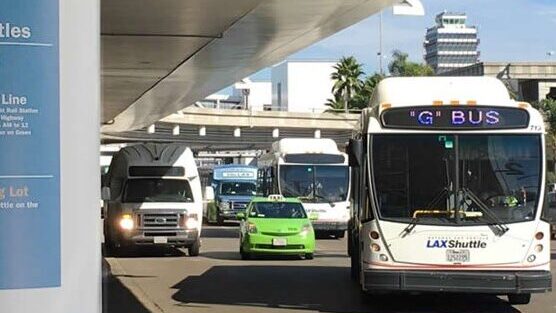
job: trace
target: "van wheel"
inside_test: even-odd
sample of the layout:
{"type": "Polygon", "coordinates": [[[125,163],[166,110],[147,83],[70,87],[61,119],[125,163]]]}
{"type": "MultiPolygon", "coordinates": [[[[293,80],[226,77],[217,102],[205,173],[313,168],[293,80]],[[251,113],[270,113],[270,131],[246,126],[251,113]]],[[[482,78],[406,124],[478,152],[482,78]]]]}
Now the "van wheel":
{"type": "Polygon", "coordinates": [[[509,294],[508,297],[509,303],[513,305],[522,305],[527,304],[530,302],[531,298],[531,294],[527,293],[523,294],[509,294]]]}
{"type": "Polygon", "coordinates": [[[218,226],[223,226],[224,224],[224,218],[221,216],[219,210],[216,215],[216,222],[218,226]]]}
{"type": "Polygon", "coordinates": [[[200,252],[200,248],[201,244],[200,239],[197,239],[192,245],[188,247],[188,255],[192,257],[198,256],[200,252]]]}
{"type": "Polygon", "coordinates": [[[305,255],[305,259],[308,260],[312,260],[314,258],[314,254],[312,253],[306,253],[305,255]]]}

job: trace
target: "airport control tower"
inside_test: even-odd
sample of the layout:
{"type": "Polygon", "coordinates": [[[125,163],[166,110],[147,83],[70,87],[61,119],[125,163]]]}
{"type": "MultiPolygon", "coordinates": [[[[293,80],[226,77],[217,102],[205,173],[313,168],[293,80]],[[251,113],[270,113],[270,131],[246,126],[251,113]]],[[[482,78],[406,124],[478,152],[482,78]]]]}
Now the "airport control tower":
{"type": "Polygon", "coordinates": [[[424,57],[427,64],[434,69],[436,74],[438,74],[458,68],[469,66],[478,62],[480,54],[478,50],[479,41],[476,26],[466,26],[467,15],[464,13],[452,13],[444,11],[436,16],[436,25],[427,29],[426,35],[424,43],[425,53],[424,57]]]}

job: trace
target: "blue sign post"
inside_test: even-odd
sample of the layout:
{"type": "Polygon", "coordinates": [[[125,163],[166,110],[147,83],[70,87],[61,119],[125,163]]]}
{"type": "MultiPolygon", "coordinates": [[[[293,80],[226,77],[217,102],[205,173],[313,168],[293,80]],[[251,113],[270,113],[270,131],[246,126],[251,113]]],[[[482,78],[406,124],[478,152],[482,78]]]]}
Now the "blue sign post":
{"type": "Polygon", "coordinates": [[[0,212],[0,289],[46,288],[61,286],[60,236],[60,126],[59,83],[59,0],[1,0],[0,5],[0,212]]]}

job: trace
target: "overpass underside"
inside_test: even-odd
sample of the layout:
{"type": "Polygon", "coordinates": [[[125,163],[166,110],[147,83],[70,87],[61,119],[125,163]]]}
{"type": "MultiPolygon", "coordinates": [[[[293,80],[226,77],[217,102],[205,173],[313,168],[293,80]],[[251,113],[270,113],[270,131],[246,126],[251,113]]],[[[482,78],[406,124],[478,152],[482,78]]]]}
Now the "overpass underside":
{"type": "Polygon", "coordinates": [[[402,3],[407,6],[417,1],[387,0],[201,0],[102,0],[102,88],[103,96],[102,131],[106,133],[125,132],[144,128],[265,67],[275,64],[295,52],[306,47],[390,6],[402,3]]]}

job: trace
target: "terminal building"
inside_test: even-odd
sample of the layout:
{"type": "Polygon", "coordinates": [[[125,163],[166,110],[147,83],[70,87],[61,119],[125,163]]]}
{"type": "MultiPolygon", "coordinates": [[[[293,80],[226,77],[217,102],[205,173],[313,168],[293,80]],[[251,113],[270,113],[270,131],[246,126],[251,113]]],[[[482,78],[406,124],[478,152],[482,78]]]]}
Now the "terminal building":
{"type": "Polygon", "coordinates": [[[469,66],[478,62],[480,54],[478,48],[479,42],[477,28],[474,26],[466,26],[467,15],[463,13],[454,13],[444,12],[436,15],[436,25],[427,29],[426,35],[424,43],[425,53],[424,57],[427,64],[433,68],[436,74],[440,74],[455,69],[469,66]]]}
{"type": "Polygon", "coordinates": [[[440,74],[443,76],[486,76],[495,77],[504,81],[507,85],[514,97],[532,103],[540,101],[548,98],[552,99],[556,99],[556,62],[481,62],[472,65],[451,70],[440,74]]]}

